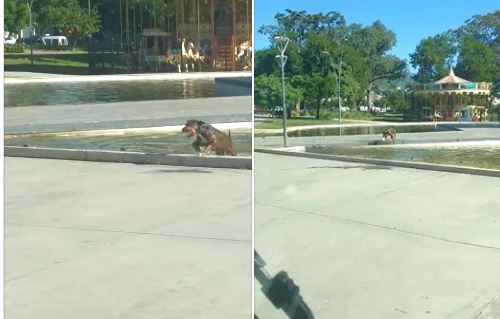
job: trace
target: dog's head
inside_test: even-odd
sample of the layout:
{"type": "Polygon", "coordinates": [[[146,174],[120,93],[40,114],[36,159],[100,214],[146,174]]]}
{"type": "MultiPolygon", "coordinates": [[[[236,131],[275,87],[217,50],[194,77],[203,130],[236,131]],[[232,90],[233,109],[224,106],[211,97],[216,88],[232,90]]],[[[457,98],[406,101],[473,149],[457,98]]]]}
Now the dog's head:
{"type": "Polygon", "coordinates": [[[395,138],[396,133],[394,129],[393,128],[389,128],[389,129],[384,130],[382,136],[383,141],[390,140],[394,140],[395,138]]]}
{"type": "Polygon", "coordinates": [[[186,121],[185,125],[182,130],[182,132],[187,134],[187,137],[192,137],[197,135],[201,125],[205,124],[205,122],[197,120],[192,119],[187,121],[186,121]]]}

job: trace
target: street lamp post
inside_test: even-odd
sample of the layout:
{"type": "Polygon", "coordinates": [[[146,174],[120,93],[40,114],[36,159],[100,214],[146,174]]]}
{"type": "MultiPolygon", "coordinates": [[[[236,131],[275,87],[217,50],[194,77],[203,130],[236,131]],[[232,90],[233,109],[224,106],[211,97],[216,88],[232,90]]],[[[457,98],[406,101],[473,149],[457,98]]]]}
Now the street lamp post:
{"type": "Polygon", "coordinates": [[[33,32],[32,23],[32,18],[31,7],[29,3],[26,3],[27,6],[29,11],[29,15],[30,33],[30,53],[31,53],[30,57],[31,61],[31,65],[35,64],[34,63],[33,51],[33,47],[32,30],[33,32]]]}
{"type": "Polygon", "coordinates": [[[276,56],[277,61],[281,68],[282,88],[282,96],[283,118],[283,131],[284,147],[287,147],[287,118],[286,97],[285,91],[284,72],[284,68],[288,57],[284,54],[286,50],[287,46],[289,42],[289,38],[280,36],[274,37],[274,39],[279,50],[280,54],[276,56]]]}
{"type": "Polygon", "coordinates": [[[339,122],[342,122],[342,109],[341,90],[341,77],[343,58],[343,48],[342,48],[340,56],[340,59],[338,73],[337,79],[338,83],[338,106],[339,118],[339,122]]]}
{"type": "MultiPolygon", "coordinates": [[[[92,36],[93,35],[89,34],[88,43],[88,73],[90,74],[92,73],[92,69],[91,52],[91,46],[92,36]]],[[[88,12],[89,18],[91,15],[91,9],[90,0],[88,0],[88,12]]]]}

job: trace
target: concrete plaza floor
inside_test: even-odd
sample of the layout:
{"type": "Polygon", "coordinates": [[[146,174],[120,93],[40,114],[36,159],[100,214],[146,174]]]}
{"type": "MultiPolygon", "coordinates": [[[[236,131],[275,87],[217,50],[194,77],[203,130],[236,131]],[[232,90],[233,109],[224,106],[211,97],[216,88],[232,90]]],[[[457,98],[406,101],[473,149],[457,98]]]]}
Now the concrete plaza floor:
{"type": "Polygon", "coordinates": [[[251,303],[251,171],[239,170],[67,161],[6,157],[5,163],[5,317],[10,319],[149,318],[250,318],[252,314],[251,303]]]}
{"type": "MultiPolygon", "coordinates": [[[[492,319],[500,317],[500,184],[499,178],[390,167],[271,155],[255,153],[255,247],[267,263],[267,269],[272,275],[284,269],[300,287],[302,295],[318,319],[331,318],[371,319],[380,318],[492,319]]],[[[283,313],[275,309],[259,290],[260,286],[256,283],[256,299],[255,310],[261,319],[285,318],[283,313]]]]}
{"type": "Polygon", "coordinates": [[[202,119],[211,123],[230,122],[250,122],[252,118],[251,96],[239,96],[235,97],[220,97],[189,99],[142,101],[130,102],[117,102],[96,104],[12,107],[5,108],[5,134],[85,130],[110,129],[136,128],[185,124],[186,120],[191,118],[202,119]]]}

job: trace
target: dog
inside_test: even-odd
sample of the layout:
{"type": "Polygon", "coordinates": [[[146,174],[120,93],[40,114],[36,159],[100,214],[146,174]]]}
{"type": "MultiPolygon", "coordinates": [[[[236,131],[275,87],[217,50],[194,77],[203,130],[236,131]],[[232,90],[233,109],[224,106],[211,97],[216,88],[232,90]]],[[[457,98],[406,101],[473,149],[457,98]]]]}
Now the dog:
{"type": "Polygon", "coordinates": [[[396,130],[393,128],[388,128],[384,130],[382,134],[382,139],[385,143],[386,142],[394,143],[396,138],[396,130]]]}
{"type": "Polygon", "coordinates": [[[230,137],[226,134],[218,130],[209,124],[199,120],[191,119],[186,122],[182,130],[183,133],[187,133],[187,137],[196,137],[192,145],[195,150],[199,152],[201,151],[201,147],[205,147],[201,155],[207,155],[214,151],[215,151],[216,155],[224,155],[237,156],[237,151],[230,137]]]}

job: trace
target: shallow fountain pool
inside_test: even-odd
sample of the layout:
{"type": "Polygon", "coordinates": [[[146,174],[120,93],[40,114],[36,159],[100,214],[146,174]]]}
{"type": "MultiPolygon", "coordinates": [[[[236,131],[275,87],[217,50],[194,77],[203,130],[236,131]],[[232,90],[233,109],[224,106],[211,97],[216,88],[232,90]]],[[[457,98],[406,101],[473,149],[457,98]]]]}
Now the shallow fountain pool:
{"type": "Polygon", "coordinates": [[[5,84],[5,107],[12,107],[46,105],[62,105],[85,104],[130,101],[157,100],[215,97],[251,95],[251,88],[232,86],[228,89],[221,85],[216,86],[216,81],[212,79],[187,79],[183,80],[152,80],[118,81],[72,82],[5,84]]]}
{"type": "MultiPolygon", "coordinates": [[[[39,134],[17,135],[9,135],[5,136],[5,146],[18,146],[48,148],[71,149],[98,150],[123,151],[149,153],[172,154],[196,154],[191,145],[192,139],[188,138],[180,133],[150,133],[136,134],[114,135],[96,135],[86,136],[73,134],[39,134]]],[[[238,151],[239,155],[245,155],[250,156],[252,146],[251,133],[231,132],[231,137],[238,151]]]]}
{"type": "Polygon", "coordinates": [[[310,153],[338,155],[356,157],[418,162],[484,168],[500,170],[500,141],[482,141],[478,142],[429,143],[423,144],[410,144],[396,145],[374,146],[314,146],[306,147],[305,151],[310,153]]]}

